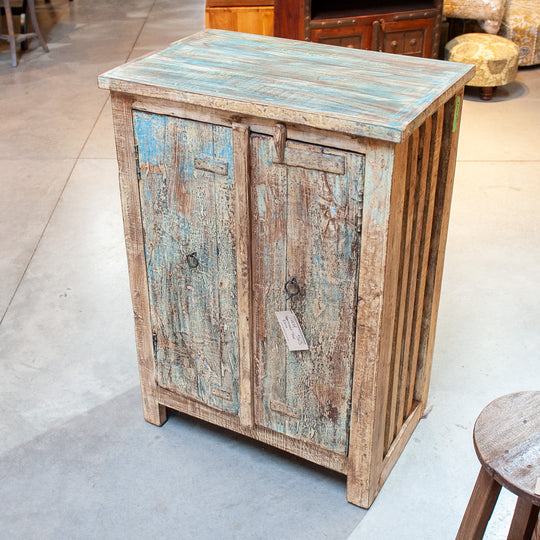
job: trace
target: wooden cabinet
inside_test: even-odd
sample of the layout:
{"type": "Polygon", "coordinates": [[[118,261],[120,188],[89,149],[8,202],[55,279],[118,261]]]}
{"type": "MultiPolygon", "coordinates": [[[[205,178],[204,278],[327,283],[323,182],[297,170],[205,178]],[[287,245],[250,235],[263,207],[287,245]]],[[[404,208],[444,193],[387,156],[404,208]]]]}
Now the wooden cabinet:
{"type": "Polygon", "coordinates": [[[426,404],[456,150],[463,86],[472,76],[469,66],[372,53],[207,29],[164,50],[101,75],[100,86],[111,91],[120,174],[120,182],[145,419],[161,426],[169,407],[254,438],[347,475],[347,500],[366,508],[371,504],[420,418],[426,404]],[[275,313],[283,314],[294,332],[301,328],[308,349],[290,350],[275,313]]]}
{"type": "Polygon", "coordinates": [[[218,29],[250,33],[273,36],[274,15],[273,0],[206,0],[205,15],[205,24],[206,28],[218,29]]]}
{"type": "Polygon", "coordinates": [[[387,0],[369,0],[362,2],[347,0],[275,0],[274,36],[316,42],[334,45],[415,56],[436,58],[438,54],[442,5],[441,0],[424,0],[419,2],[387,0]]]}

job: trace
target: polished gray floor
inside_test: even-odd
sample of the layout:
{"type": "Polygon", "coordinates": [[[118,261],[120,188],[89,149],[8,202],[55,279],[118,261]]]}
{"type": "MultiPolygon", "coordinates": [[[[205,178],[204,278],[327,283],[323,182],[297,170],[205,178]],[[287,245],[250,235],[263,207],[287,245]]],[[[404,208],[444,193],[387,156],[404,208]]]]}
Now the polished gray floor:
{"type": "MultiPolygon", "coordinates": [[[[422,421],[372,508],[366,512],[345,502],[345,478],[236,436],[176,414],[160,429],[142,421],[110,110],[107,93],[96,88],[97,74],[204,27],[203,0],[52,0],[49,4],[39,0],[38,15],[51,50],[46,55],[34,40],[12,69],[7,43],[0,42],[0,419],[0,539],[124,538],[385,539],[447,539],[455,535],[479,467],[472,445],[472,424],[484,405],[501,394],[540,387],[540,229],[537,210],[540,202],[540,68],[520,69],[517,81],[502,89],[491,103],[480,102],[474,89],[466,94],[431,386],[428,417],[422,421]]],[[[485,538],[504,538],[515,499],[504,492],[485,538]]]]}

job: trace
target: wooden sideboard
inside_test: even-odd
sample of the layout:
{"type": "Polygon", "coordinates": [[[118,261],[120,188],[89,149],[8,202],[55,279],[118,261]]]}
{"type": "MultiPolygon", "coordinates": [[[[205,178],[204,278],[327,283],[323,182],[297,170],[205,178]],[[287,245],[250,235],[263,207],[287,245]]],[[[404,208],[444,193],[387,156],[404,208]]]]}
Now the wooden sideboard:
{"type": "Polygon", "coordinates": [[[423,0],[417,1],[397,0],[365,0],[361,2],[354,0],[275,0],[274,29],[274,36],[377,51],[434,58],[438,57],[442,6],[442,0],[423,0]]]}
{"type": "Polygon", "coordinates": [[[176,43],[162,51],[107,72],[99,78],[100,86],[111,91],[144,414],[149,423],[163,424],[168,407],[230,429],[347,475],[347,498],[352,503],[369,508],[423,413],[427,399],[464,84],[474,75],[470,66],[208,29],[176,43]],[[288,347],[275,313],[285,317],[292,332],[301,328],[308,347],[288,347]]]}

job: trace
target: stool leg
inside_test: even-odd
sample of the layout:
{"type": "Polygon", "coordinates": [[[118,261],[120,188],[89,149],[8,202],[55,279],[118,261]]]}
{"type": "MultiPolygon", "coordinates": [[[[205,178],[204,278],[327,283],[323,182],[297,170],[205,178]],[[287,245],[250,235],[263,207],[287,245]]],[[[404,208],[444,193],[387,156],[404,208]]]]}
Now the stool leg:
{"type": "Polygon", "coordinates": [[[530,540],[539,516],[539,508],[523,498],[519,497],[518,498],[508,536],[508,540],[530,540]]]}
{"type": "Polygon", "coordinates": [[[48,47],[43,37],[39,28],[35,11],[35,7],[34,0],[28,0],[28,5],[29,13],[34,32],[36,34],[41,45],[46,52],[50,52],[49,51],[48,47]]]}
{"type": "Polygon", "coordinates": [[[501,487],[491,476],[486,470],[482,467],[477,478],[475,485],[455,540],[481,540],[483,536],[488,523],[499,495],[501,487]]]}
{"type": "Polygon", "coordinates": [[[4,10],[6,18],[7,27],[11,53],[12,66],[16,68],[17,64],[16,45],[14,32],[13,21],[12,13],[10,5],[9,0],[3,0],[4,10]]]}
{"type": "Polygon", "coordinates": [[[532,540],[540,540],[540,517],[539,515],[534,532],[532,538],[532,540]]]}
{"type": "Polygon", "coordinates": [[[480,96],[482,100],[491,100],[493,96],[494,92],[494,88],[492,87],[481,87],[480,92],[480,96]]]}

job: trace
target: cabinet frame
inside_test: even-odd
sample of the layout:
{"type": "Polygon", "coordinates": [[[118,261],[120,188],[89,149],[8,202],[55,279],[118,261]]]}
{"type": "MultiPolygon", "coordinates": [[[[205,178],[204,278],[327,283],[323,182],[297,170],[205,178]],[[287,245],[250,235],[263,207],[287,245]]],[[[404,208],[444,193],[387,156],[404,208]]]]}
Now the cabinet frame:
{"type": "Polygon", "coordinates": [[[364,201],[359,276],[356,339],[350,425],[349,454],[344,456],[254,424],[253,394],[251,278],[249,244],[249,220],[236,220],[240,369],[240,411],[238,416],[220,411],[190,398],[159,387],[154,376],[154,357],[141,212],[139,197],[132,111],[137,110],[223,125],[233,128],[234,161],[237,209],[248,213],[249,166],[248,159],[250,130],[272,136],[276,121],[161,99],[149,98],[111,91],[119,169],[119,176],[143,404],[144,417],[150,424],[161,425],[166,421],[168,407],[255,439],[347,475],[347,497],[350,502],[366,508],[370,506],[422,415],[426,403],[439,297],[456,153],[460,111],[460,99],[449,99],[428,120],[438,141],[436,147],[437,170],[432,172],[439,182],[434,198],[434,225],[429,242],[429,266],[426,278],[426,308],[421,320],[424,337],[419,346],[422,356],[413,384],[412,409],[398,425],[394,425],[395,435],[388,436],[388,403],[392,400],[391,383],[393,372],[394,322],[398,303],[398,265],[392,263],[399,255],[403,242],[403,207],[412,152],[418,152],[418,130],[400,143],[354,136],[287,123],[287,132],[290,139],[358,152],[365,155],[364,201]]]}

